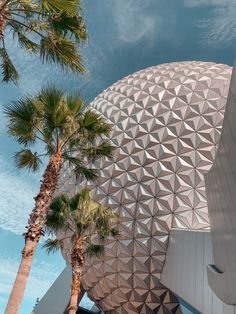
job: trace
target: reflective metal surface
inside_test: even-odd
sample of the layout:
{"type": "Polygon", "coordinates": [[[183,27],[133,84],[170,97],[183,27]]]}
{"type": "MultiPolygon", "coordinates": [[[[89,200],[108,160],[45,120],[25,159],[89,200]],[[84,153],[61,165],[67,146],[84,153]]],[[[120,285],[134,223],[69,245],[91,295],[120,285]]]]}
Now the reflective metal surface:
{"type": "MultiPolygon", "coordinates": [[[[106,247],[104,256],[87,261],[83,278],[83,286],[102,309],[111,313],[160,313],[164,311],[172,314],[178,307],[177,300],[171,292],[161,284],[159,280],[165,260],[170,228],[208,229],[209,225],[203,174],[210,169],[214,159],[222,125],[225,105],[231,72],[231,68],[225,65],[205,62],[179,62],[152,67],[133,74],[119,81],[103,92],[91,103],[91,107],[97,112],[102,114],[114,127],[110,138],[117,149],[114,160],[105,160],[101,165],[101,179],[91,187],[93,196],[99,201],[112,207],[122,218],[118,226],[122,237],[118,240],[110,239],[106,247]]],[[[76,183],[68,170],[61,179],[61,190],[73,193],[76,189],[76,183]]],[[[66,255],[69,247],[63,252],[66,255]]]]}

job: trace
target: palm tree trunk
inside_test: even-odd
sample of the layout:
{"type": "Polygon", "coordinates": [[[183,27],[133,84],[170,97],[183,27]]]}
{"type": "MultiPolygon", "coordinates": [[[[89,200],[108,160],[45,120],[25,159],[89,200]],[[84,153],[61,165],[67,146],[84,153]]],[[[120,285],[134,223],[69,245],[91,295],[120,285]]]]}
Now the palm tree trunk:
{"type": "Polygon", "coordinates": [[[80,276],[79,276],[74,273],[72,273],[71,293],[70,301],[68,309],[68,314],[76,314],[78,306],[78,299],[81,291],[80,286],[80,276]]]}
{"type": "Polygon", "coordinates": [[[71,255],[72,278],[71,291],[71,296],[69,305],[68,310],[68,314],[76,314],[78,306],[78,300],[81,290],[80,286],[81,284],[80,279],[84,262],[83,243],[83,241],[81,237],[80,237],[75,241],[71,255]]]}
{"type": "Polygon", "coordinates": [[[60,173],[61,165],[61,151],[51,156],[47,167],[44,173],[43,180],[40,188],[40,192],[35,199],[35,206],[29,218],[28,223],[28,229],[25,234],[25,244],[24,248],[22,252],[22,257],[18,272],[10,295],[6,309],[4,313],[7,314],[16,314],[19,312],[20,306],[23,296],[28,278],[31,266],[34,253],[38,242],[40,238],[43,233],[43,228],[44,228],[48,210],[58,183],[60,173]]]}
{"type": "Polygon", "coordinates": [[[22,252],[22,257],[15,282],[12,290],[9,299],[7,307],[5,311],[5,314],[9,314],[18,313],[20,307],[21,301],[23,297],[26,285],[30,270],[34,253],[35,249],[38,243],[29,239],[26,242],[24,249],[22,252]]]}

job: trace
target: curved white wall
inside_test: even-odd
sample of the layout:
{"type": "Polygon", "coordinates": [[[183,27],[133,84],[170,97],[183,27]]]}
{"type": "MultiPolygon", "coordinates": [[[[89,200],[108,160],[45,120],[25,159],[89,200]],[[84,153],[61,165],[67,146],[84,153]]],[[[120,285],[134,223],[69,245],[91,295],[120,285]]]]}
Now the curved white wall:
{"type": "Polygon", "coordinates": [[[196,309],[203,314],[236,314],[236,310],[235,306],[228,305],[221,301],[215,294],[208,283],[207,270],[207,265],[213,263],[213,257],[211,236],[210,232],[186,230],[172,230],[170,233],[170,240],[166,258],[166,262],[161,275],[161,282],[168,287],[175,293],[196,309]]]}

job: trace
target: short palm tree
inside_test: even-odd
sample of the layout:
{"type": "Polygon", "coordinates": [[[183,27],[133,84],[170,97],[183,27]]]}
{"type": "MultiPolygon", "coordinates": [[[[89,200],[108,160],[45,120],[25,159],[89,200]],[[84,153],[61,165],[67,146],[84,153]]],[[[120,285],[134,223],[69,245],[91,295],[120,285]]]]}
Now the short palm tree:
{"type": "Polygon", "coordinates": [[[8,52],[7,45],[11,34],[14,40],[17,40],[21,48],[25,49],[28,53],[38,54],[43,62],[47,62],[60,64],[63,69],[70,69],[76,72],[83,72],[84,68],[81,59],[79,44],[87,39],[87,33],[84,21],[81,15],[81,9],[80,0],[16,0],[0,0],[0,63],[2,70],[3,81],[7,82],[12,81],[17,84],[19,76],[18,72],[8,52]]]}
{"type": "Polygon", "coordinates": [[[11,104],[5,108],[5,112],[9,119],[8,131],[24,148],[15,155],[16,164],[20,168],[27,168],[34,171],[38,170],[42,162],[41,157],[45,156],[49,158],[47,166],[44,173],[39,193],[35,199],[35,206],[29,217],[27,230],[25,234],[25,244],[22,254],[22,258],[20,266],[9,300],[5,314],[19,313],[18,312],[25,288],[36,246],[42,234],[45,223],[48,210],[58,183],[60,172],[63,165],[65,163],[70,165],[75,174],[76,178],[84,177],[89,180],[94,180],[98,177],[98,172],[94,167],[94,162],[104,157],[112,157],[112,148],[109,141],[104,136],[108,135],[110,131],[110,127],[103,118],[89,109],[85,109],[83,101],[73,96],[66,96],[61,90],[53,86],[44,88],[34,96],[27,96],[11,104]],[[42,153],[34,152],[30,149],[31,146],[42,141],[42,153]]]}
{"type": "Polygon", "coordinates": [[[117,229],[112,227],[112,223],[118,219],[117,215],[113,213],[110,208],[101,206],[100,204],[92,200],[88,189],[84,189],[70,198],[64,194],[57,196],[51,204],[47,218],[46,227],[50,234],[58,237],[56,238],[46,240],[44,246],[49,253],[54,252],[59,249],[63,249],[65,243],[69,237],[71,244],[71,248],[69,256],[72,269],[72,273],[71,296],[68,310],[69,314],[75,314],[77,310],[77,303],[80,292],[80,280],[86,255],[95,255],[103,252],[104,248],[103,242],[110,236],[114,237],[118,235],[117,229]]]}

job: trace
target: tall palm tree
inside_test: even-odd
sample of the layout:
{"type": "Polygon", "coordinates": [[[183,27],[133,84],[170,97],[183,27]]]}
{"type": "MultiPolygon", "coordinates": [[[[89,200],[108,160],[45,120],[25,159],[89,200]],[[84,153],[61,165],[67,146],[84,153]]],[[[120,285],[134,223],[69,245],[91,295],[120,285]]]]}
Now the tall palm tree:
{"type": "Polygon", "coordinates": [[[18,143],[23,146],[22,150],[15,154],[15,159],[16,163],[19,168],[27,168],[30,170],[37,171],[42,163],[41,157],[45,156],[50,158],[44,173],[39,193],[35,199],[35,206],[29,217],[27,230],[25,234],[25,244],[22,254],[22,258],[18,273],[11,293],[5,313],[7,314],[18,313],[28,277],[34,253],[40,237],[43,233],[48,209],[53,198],[54,193],[57,187],[59,177],[62,166],[65,163],[69,164],[73,170],[77,178],[84,177],[89,180],[93,180],[97,178],[98,172],[93,166],[95,161],[101,158],[106,157],[110,158],[112,155],[112,148],[109,141],[103,137],[108,135],[110,131],[110,127],[104,119],[89,109],[86,110],[83,101],[73,96],[66,96],[61,90],[51,86],[42,89],[39,93],[34,96],[27,96],[11,104],[5,108],[5,112],[9,119],[9,123],[8,128],[10,135],[17,139],[18,143]],[[42,153],[34,152],[30,149],[32,145],[39,143],[42,142],[42,153]]]}
{"type": "Polygon", "coordinates": [[[12,81],[17,84],[19,76],[18,72],[7,50],[7,42],[12,34],[13,40],[17,40],[21,48],[25,49],[27,52],[39,55],[43,62],[56,63],[61,65],[63,69],[70,69],[76,72],[84,72],[84,68],[82,62],[78,43],[79,44],[87,39],[87,32],[83,18],[81,15],[81,9],[80,0],[29,0],[0,0],[0,63],[2,70],[3,81],[7,82],[12,81]]]}
{"type": "Polygon", "coordinates": [[[51,204],[47,219],[46,226],[49,233],[58,237],[56,238],[47,240],[44,245],[48,252],[54,252],[59,249],[63,249],[65,242],[69,240],[72,246],[69,256],[72,269],[72,275],[71,294],[68,312],[70,314],[75,314],[77,310],[77,303],[80,292],[80,280],[86,255],[92,255],[102,253],[104,249],[103,242],[110,236],[114,237],[118,235],[117,229],[112,227],[112,222],[116,221],[118,217],[114,214],[110,208],[104,207],[92,200],[88,189],[84,189],[70,198],[66,194],[62,194],[55,198],[51,204]]]}

